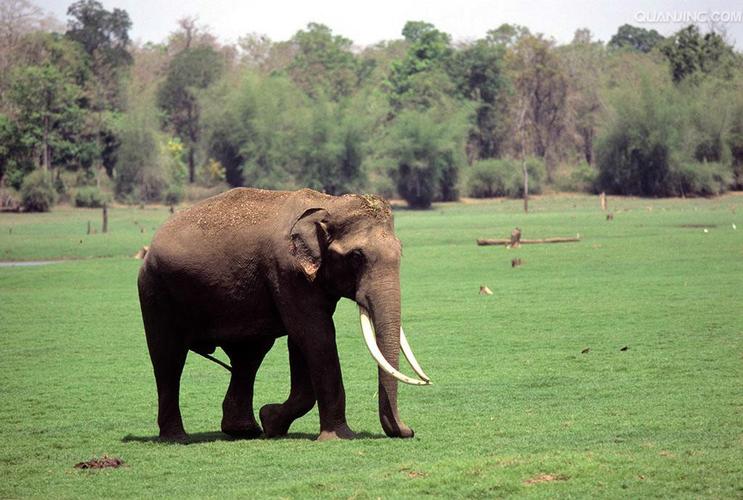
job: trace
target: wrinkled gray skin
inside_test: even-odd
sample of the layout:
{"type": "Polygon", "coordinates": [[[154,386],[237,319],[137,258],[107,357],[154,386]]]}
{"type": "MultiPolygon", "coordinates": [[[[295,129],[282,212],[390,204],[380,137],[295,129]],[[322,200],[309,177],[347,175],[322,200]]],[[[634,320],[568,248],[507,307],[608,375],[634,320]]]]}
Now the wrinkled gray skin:
{"type": "MultiPolygon", "coordinates": [[[[333,197],[309,190],[285,192],[238,188],[214,197],[174,215],[156,233],[139,274],[139,294],[147,341],[155,375],[158,395],[158,423],[162,440],[186,440],[179,407],[179,384],[188,350],[211,354],[218,345],[228,354],[234,371],[223,404],[222,430],[227,434],[247,438],[258,437],[262,432],[253,415],[253,385],[260,363],[277,338],[287,334],[292,387],[285,403],[264,405],[259,412],[264,434],[269,437],[285,435],[293,421],[307,413],[318,402],[320,421],[320,439],[351,438],[353,433],[346,423],[344,390],[332,316],[340,297],[348,297],[369,310],[377,332],[377,343],[385,358],[397,369],[399,360],[400,304],[399,267],[402,247],[394,234],[390,205],[378,197],[351,195],[333,197]]],[[[397,380],[379,369],[379,415],[384,432],[391,437],[413,437],[413,431],[401,421],[397,408],[397,380]]]]}

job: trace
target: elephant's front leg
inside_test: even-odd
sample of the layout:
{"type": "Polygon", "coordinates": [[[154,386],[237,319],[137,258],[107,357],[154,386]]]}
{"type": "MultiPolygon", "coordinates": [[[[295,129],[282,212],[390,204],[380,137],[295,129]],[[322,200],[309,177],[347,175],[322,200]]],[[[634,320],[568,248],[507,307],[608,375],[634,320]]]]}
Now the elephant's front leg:
{"type": "Polygon", "coordinates": [[[328,335],[323,335],[318,338],[303,339],[301,350],[307,361],[310,372],[313,389],[317,399],[320,421],[320,430],[319,441],[334,439],[351,439],[356,436],[347,424],[345,413],[345,396],[339,359],[335,339],[335,331],[331,316],[328,320],[329,326],[325,331],[328,335]]]}
{"type": "Polygon", "coordinates": [[[291,379],[291,387],[289,396],[283,404],[268,404],[262,407],[259,414],[265,436],[271,438],[286,435],[292,423],[297,419],[303,416],[312,409],[316,401],[310,373],[305,359],[299,348],[292,339],[288,339],[288,345],[291,379]]]}
{"type": "Polygon", "coordinates": [[[284,322],[288,331],[289,338],[302,357],[306,365],[314,394],[317,401],[320,419],[320,434],[317,440],[340,439],[350,439],[354,437],[354,433],[347,425],[345,413],[345,395],[335,338],[335,329],[332,319],[332,311],[325,311],[321,304],[312,304],[312,300],[308,298],[298,303],[291,315],[285,315],[284,322]]]}
{"type": "Polygon", "coordinates": [[[274,339],[267,339],[244,346],[224,346],[223,348],[228,355],[232,365],[232,373],[230,383],[223,404],[223,415],[221,426],[223,432],[235,437],[250,439],[260,436],[261,430],[254,417],[253,410],[253,396],[255,377],[261,362],[274,343],[274,339]]]}

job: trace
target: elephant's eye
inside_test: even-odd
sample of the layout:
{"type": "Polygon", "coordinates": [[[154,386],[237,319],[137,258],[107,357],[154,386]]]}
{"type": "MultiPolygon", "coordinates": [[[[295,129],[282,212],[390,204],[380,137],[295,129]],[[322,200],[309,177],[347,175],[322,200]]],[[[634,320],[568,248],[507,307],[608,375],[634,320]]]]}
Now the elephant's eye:
{"type": "Polygon", "coordinates": [[[349,258],[354,264],[355,265],[360,265],[362,264],[364,260],[364,256],[362,251],[357,249],[350,252],[349,253],[349,258]]]}

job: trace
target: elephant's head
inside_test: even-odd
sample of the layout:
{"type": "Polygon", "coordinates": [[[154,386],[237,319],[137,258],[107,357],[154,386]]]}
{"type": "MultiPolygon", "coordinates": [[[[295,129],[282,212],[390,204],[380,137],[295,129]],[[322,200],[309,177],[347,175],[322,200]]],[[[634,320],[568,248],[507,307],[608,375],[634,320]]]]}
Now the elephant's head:
{"type": "Polygon", "coordinates": [[[400,241],[395,237],[391,208],[385,200],[372,196],[347,195],[337,198],[329,198],[322,206],[305,209],[291,229],[291,250],[298,266],[309,280],[315,282],[333,294],[353,299],[359,306],[362,333],[373,357],[379,366],[379,411],[381,424],[386,434],[392,437],[412,437],[413,431],[402,422],[397,409],[397,381],[418,385],[429,385],[430,380],[420,367],[401,328],[400,262],[402,250],[400,241]],[[399,372],[399,354],[401,350],[420,379],[411,378],[399,372]]]}

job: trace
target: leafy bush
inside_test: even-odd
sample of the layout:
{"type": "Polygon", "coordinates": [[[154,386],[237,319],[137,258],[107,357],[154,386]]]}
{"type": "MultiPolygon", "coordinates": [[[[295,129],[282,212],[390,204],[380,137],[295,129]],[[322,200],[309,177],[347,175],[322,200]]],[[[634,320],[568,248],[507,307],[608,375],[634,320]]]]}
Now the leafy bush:
{"type": "Polygon", "coordinates": [[[597,173],[596,169],[583,160],[577,166],[573,167],[563,175],[555,179],[555,186],[558,191],[577,192],[596,192],[596,187],[597,173]]]}
{"type": "Polygon", "coordinates": [[[74,203],[76,207],[99,208],[105,204],[110,202],[110,196],[106,193],[102,191],[97,187],[93,186],[84,186],[77,189],[74,196],[74,203]]]}
{"type": "Polygon", "coordinates": [[[733,173],[731,169],[718,162],[687,162],[680,165],[673,173],[673,180],[674,192],[671,194],[682,195],[695,194],[705,196],[714,196],[724,193],[733,182],[733,173]]]}
{"type": "Polygon", "coordinates": [[[369,192],[377,195],[389,200],[396,196],[396,187],[395,183],[386,170],[381,167],[377,170],[372,170],[369,175],[368,188],[369,192]]]}
{"type": "MultiPolygon", "coordinates": [[[[523,197],[523,166],[520,160],[510,158],[483,160],[475,163],[470,169],[467,182],[467,189],[470,196],[477,198],[483,198],[500,196],[517,197],[523,197]]],[[[544,162],[538,158],[531,157],[526,159],[526,165],[529,176],[529,194],[539,194],[542,190],[542,182],[546,175],[546,168],[544,162]]]]}
{"type": "Polygon", "coordinates": [[[182,186],[173,184],[167,187],[164,192],[163,200],[165,204],[170,205],[177,205],[183,199],[184,195],[184,190],[182,186]]]}
{"type": "Polygon", "coordinates": [[[25,211],[32,212],[48,212],[57,200],[57,195],[52,178],[50,174],[41,170],[36,170],[25,177],[21,187],[21,202],[25,211]]]}
{"type": "Polygon", "coordinates": [[[197,178],[198,182],[208,187],[223,183],[226,179],[226,172],[224,166],[218,161],[212,158],[210,158],[207,162],[201,165],[197,170],[197,178]]]}
{"type": "Polygon", "coordinates": [[[20,209],[21,204],[20,197],[17,191],[11,188],[0,187],[0,210],[5,211],[16,211],[20,209]]]}
{"type": "Polygon", "coordinates": [[[510,183],[510,179],[514,174],[510,171],[515,167],[510,160],[499,160],[491,159],[476,162],[470,169],[467,181],[467,191],[469,196],[477,198],[488,198],[500,196],[506,196],[506,185],[510,183]]]}

